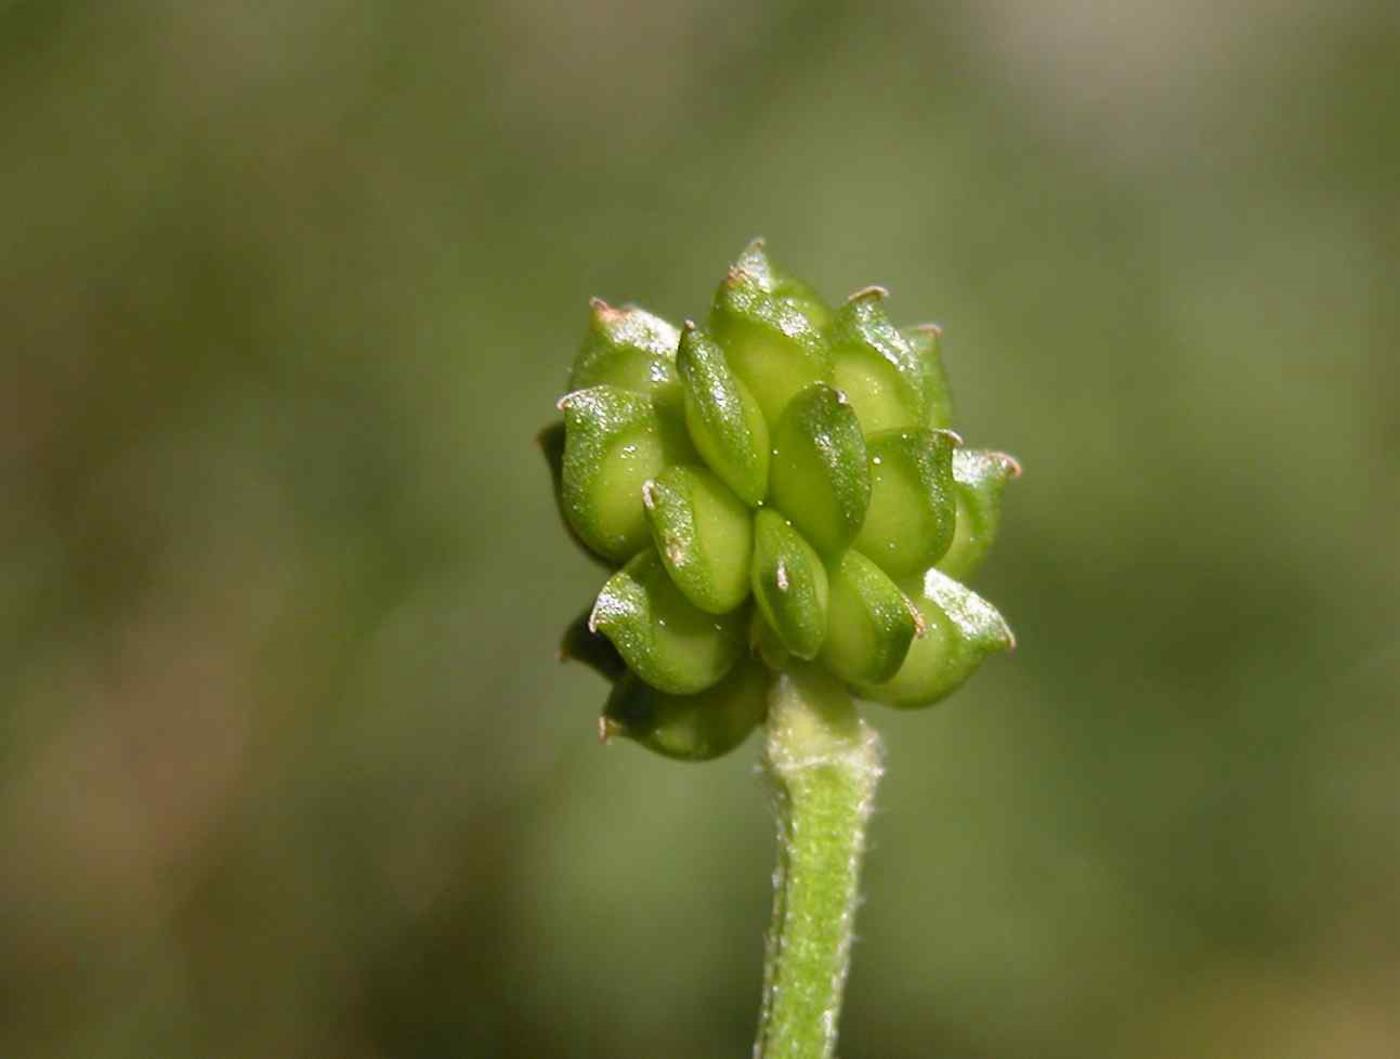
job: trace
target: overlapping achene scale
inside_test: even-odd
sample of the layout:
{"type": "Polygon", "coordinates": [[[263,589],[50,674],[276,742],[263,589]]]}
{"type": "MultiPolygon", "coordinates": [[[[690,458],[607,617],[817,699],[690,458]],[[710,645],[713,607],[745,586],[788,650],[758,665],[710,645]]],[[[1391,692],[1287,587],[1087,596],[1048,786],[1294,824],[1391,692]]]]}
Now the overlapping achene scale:
{"type": "Polygon", "coordinates": [[[899,428],[878,433],[867,438],[872,480],[871,500],[855,545],[893,577],[902,578],[924,571],[945,555],[954,536],[956,509],[953,463],[957,436],[948,431],[925,428],[899,428]]]}
{"type": "Polygon", "coordinates": [[[756,399],[769,425],[775,423],[795,393],[812,383],[831,379],[830,349],[823,332],[830,312],[809,287],[773,266],[761,241],[754,241],[738,259],[717,291],[710,317],[710,330],[723,348],[731,368],[756,399]]]}
{"type": "Polygon", "coordinates": [[[747,247],[717,291],[707,327],[676,327],[642,310],[594,301],[587,335],[574,363],[560,423],[541,434],[566,523],[580,544],[616,568],[587,615],[569,626],[560,656],[580,658],[616,683],[602,719],[603,735],[622,734],[674,759],[705,760],[733,748],[762,720],[771,673],[794,659],[816,660],[863,697],[901,707],[924,705],[946,696],[992,652],[1011,647],[1011,634],[995,608],[958,582],[980,564],[996,533],[1002,488],[1020,467],[1003,453],[959,448],[936,325],[897,329],[886,316],[884,290],[866,287],[833,312],[810,287],[774,266],[760,240],[747,247]]]}
{"type": "Polygon", "coordinates": [[[878,682],[893,678],[905,660],[915,635],[922,630],[922,619],[917,609],[888,575],[860,552],[853,549],[846,552],[832,570],[830,586],[829,620],[821,658],[831,672],[847,682],[878,682]]]}
{"type": "Polygon", "coordinates": [[[627,737],[665,756],[680,760],[705,761],[722,755],[738,746],[764,718],[772,673],[757,658],[741,661],[719,684],[693,695],[675,695],[657,690],[630,673],[618,680],[606,703],[600,725],[600,735],[605,741],[615,735],[627,737]]]}
{"type": "MultiPolygon", "coordinates": [[[[606,561],[622,563],[644,545],[648,536],[640,487],[669,463],[686,459],[692,450],[680,420],[681,395],[675,360],[680,331],[662,319],[635,307],[615,308],[596,298],[591,304],[588,330],[570,372],[569,391],[558,404],[564,414],[562,451],[558,451],[558,494],[565,519],[577,539],[606,561]]],[[[551,456],[556,435],[547,431],[540,439],[551,456]]]]}
{"type": "Polygon", "coordinates": [[[642,500],[641,487],[663,469],[668,462],[658,417],[650,400],[642,395],[613,386],[601,385],[570,393],[559,403],[564,415],[565,443],[563,455],[561,490],[563,510],[572,529],[585,544],[604,558],[614,562],[624,561],[646,543],[649,535],[642,500]]]}
{"type": "Polygon", "coordinates": [[[697,609],[676,587],[655,551],[649,548],[637,555],[607,581],[597,598],[589,620],[589,627],[611,639],[632,672],[655,688],[676,694],[692,694],[714,685],[730,670],[742,653],[747,626],[739,614],[715,615],[697,609]]]}
{"type": "Polygon", "coordinates": [[[870,287],[854,293],[836,313],[829,329],[835,385],[847,395],[866,434],[892,429],[920,427],[926,424],[928,405],[925,370],[917,351],[889,320],[883,304],[888,292],[879,287],[870,287]]]}
{"type": "Polygon", "coordinates": [[[1020,464],[1011,456],[996,451],[959,449],[954,454],[952,465],[956,503],[956,526],[952,542],[938,564],[938,569],[962,581],[972,576],[981,565],[994,541],[999,528],[1002,493],[1007,483],[1021,474],[1020,464]]]}
{"type": "Polygon", "coordinates": [[[667,468],[643,486],[644,505],[659,556],[676,587],[697,607],[709,613],[724,614],[740,606],[748,594],[752,547],[752,517],[741,501],[712,474],[699,467],[677,465],[667,468]]]}
{"type": "Polygon", "coordinates": [[[823,560],[802,535],[773,509],[763,509],[758,512],[755,522],[752,582],[758,609],[786,650],[802,660],[816,657],[826,635],[829,580],[823,560]]]}
{"type": "Polygon", "coordinates": [[[767,491],[770,453],[768,426],[755,398],[729,367],[722,347],[688,321],[680,340],[677,364],[682,381],[685,421],[694,444],[707,465],[735,494],[751,507],[761,503],[767,491]]]}
{"type": "Polygon", "coordinates": [[[953,409],[951,393],[942,359],[942,329],[936,324],[928,323],[905,328],[901,333],[914,350],[921,366],[927,411],[926,425],[935,428],[948,429],[952,427],[953,409]]]}
{"type": "Polygon", "coordinates": [[[929,569],[912,593],[923,625],[922,634],[912,642],[906,658],[896,672],[885,681],[851,681],[852,688],[864,698],[902,708],[928,706],[942,699],[962,684],[989,654],[1014,648],[1014,634],[994,606],[968,588],[936,569],[929,569]]]}
{"type": "Polygon", "coordinates": [[[673,325],[661,318],[634,306],[614,307],[595,297],[590,303],[589,325],[583,342],[572,366],[568,384],[570,392],[598,385],[611,385],[641,393],[650,393],[659,387],[676,383],[675,362],[679,333],[673,325]]]}
{"type": "Polygon", "coordinates": [[[870,471],[864,438],[854,411],[841,393],[826,383],[814,382],[793,396],[772,432],[773,453],[770,470],[769,501],[798,527],[818,551],[833,558],[849,545],[861,528],[871,494],[870,471]]]}

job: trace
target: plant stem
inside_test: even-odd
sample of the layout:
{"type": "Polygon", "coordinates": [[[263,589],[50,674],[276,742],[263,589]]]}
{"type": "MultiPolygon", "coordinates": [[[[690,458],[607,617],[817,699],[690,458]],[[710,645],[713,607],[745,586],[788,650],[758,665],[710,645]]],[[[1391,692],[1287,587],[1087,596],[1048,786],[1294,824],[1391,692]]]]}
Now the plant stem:
{"type": "Polygon", "coordinates": [[[772,784],[779,848],[774,880],[774,910],[767,941],[763,999],[754,1059],[830,1059],[835,1048],[840,1007],[849,962],[860,867],[874,792],[883,768],[879,735],[860,718],[848,694],[833,679],[812,666],[780,674],[771,693],[764,769],[772,784]]]}

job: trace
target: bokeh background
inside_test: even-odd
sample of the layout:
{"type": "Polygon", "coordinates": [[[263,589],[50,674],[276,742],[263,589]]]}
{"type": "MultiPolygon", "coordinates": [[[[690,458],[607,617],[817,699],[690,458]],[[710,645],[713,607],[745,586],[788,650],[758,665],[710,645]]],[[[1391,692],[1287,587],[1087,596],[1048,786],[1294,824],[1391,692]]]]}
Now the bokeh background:
{"type": "Polygon", "coordinates": [[[844,1027],[843,1057],[1393,1058],[1400,1048],[1400,88],[1400,8],[1387,0],[1000,0],[943,4],[320,0],[265,4],[0,0],[0,1053],[7,1057],[704,1057],[745,1055],[756,1010],[772,851],[754,740],[722,763],[687,768],[593,738],[601,681],[553,658],[557,632],[597,588],[598,571],[566,545],[531,436],[550,418],[592,294],[700,317],[726,264],[752,235],[833,296],[880,281],[904,321],[941,320],[965,435],[1022,457],[999,548],[978,586],[1008,614],[1022,642],[949,703],[923,714],[872,710],[889,750],[844,1027]]]}

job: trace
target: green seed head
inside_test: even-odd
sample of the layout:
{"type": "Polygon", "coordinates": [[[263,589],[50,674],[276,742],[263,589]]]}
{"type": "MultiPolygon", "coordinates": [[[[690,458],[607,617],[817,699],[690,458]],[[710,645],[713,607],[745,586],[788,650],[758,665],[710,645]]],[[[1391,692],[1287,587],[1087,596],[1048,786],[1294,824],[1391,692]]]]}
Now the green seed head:
{"type": "Polygon", "coordinates": [[[599,724],[603,737],[622,735],[676,760],[708,760],[736,747],[763,718],[774,673],[792,665],[820,664],[862,698],[903,708],[931,705],[961,685],[987,655],[1013,646],[1011,631],[994,607],[961,583],[981,564],[997,533],[1003,488],[1021,469],[1002,452],[965,448],[951,428],[952,410],[936,325],[898,329],[887,316],[885,290],[866,287],[833,311],[810,286],[778,268],[758,240],[743,251],[719,287],[706,326],[675,326],[638,308],[593,301],[589,325],[559,405],[564,418],[540,434],[564,523],[579,546],[613,570],[591,607],[566,629],[560,656],[582,660],[614,684],[599,724]]]}

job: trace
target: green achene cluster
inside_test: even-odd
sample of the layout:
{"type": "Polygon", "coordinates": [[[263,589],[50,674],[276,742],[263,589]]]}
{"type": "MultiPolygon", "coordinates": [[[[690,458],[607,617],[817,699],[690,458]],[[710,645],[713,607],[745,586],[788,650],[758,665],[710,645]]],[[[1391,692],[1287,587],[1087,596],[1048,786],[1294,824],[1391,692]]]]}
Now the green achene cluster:
{"type": "Polygon", "coordinates": [[[603,735],[622,734],[670,757],[702,761],[734,749],[763,718],[773,674],[795,665],[821,665],[859,697],[897,707],[929,706],[959,686],[987,655],[1013,646],[1012,632],[995,608],[962,583],[981,564],[996,534],[1003,488],[1021,470],[1014,459],[1000,452],[966,448],[950,428],[951,404],[935,325],[898,329],[887,316],[883,288],[864,288],[833,309],[806,284],[775,267],[759,240],[744,251],[719,287],[706,325],[675,326],[639,308],[593,301],[590,325],[559,404],[564,418],[541,433],[564,521],[579,545],[614,569],[592,605],[566,632],[561,653],[587,662],[614,683],[600,723],[603,735]]]}

